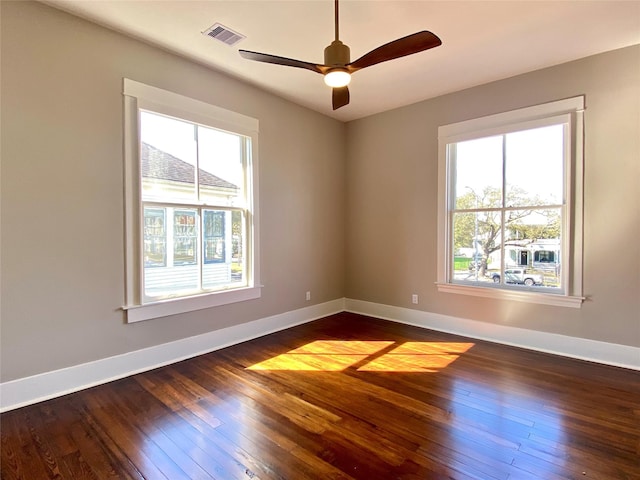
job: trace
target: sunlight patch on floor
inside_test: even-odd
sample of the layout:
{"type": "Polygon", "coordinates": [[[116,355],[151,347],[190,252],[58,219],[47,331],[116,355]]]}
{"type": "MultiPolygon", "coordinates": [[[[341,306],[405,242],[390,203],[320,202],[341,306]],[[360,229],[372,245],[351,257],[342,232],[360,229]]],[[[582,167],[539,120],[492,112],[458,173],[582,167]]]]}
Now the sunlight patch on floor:
{"type": "Polygon", "coordinates": [[[297,371],[342,371],[348,368],[357,366],[357,371],[368,372],[436,372],[445,368],[473,346],[473,343],[437,342],[403,342],[395,348],[391,348],[398,342],[390,341],[357,341],[317,340],[285,353],[247,367],[247,369],[265,371],[274,370],[297,371]]]}
{"type": "Polygon", "coordinates": [[[280,370],[303,371],[341,371],[364,360],[369,356],[378,352],[395,343],[390,341],[340,341],[318,340],[288,352],[248,367],[249,370],[280,370]]]}

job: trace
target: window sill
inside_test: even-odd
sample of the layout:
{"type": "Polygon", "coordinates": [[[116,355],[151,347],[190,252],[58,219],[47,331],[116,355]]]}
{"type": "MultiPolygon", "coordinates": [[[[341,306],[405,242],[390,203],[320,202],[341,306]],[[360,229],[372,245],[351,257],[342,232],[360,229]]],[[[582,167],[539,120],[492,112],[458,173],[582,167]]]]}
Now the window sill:
{"type": "Polygon", "coordinates": [[[556,306],[574,308],[580,308],[585,298],[583,297],[564,295],[541,292],[537,292],[528,290],[524,291],[519,291],[500,288],[494,288],[444,283],[436,283],[439,292],[458,294],[490,298],[531,303],[556,306]]]}
{"type": "Polygon", "coordinates": [[[128,306],[122,308],[126,311],[127,323],[131,323],[183,313],[234,303],[260,298],[261,294],[261,287],[247,287],[249,288],[236,289],[229,291],[218,292],[184,298],[170,299],[148,304],[128,306]]]}

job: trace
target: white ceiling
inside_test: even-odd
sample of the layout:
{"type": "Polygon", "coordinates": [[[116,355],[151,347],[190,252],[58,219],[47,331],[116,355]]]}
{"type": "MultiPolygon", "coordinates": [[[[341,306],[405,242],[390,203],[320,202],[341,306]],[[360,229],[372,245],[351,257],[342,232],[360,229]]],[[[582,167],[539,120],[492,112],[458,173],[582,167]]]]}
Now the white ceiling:
{"type": "Polygon", "coordinates": [[[294,102],[343,121],[351,120],[480,84],[599,53],[640,43],[640,1],[545,1],[539,0],[515,1],[341,0],[340,5],[340,39],[351,48],[352,61],[385,43],[421,30],[430,30],[442,39],[443,45],[437,48],[377,65],[355,73],[350,86],[351,104],[334,112],[331,108],[331,90],[324,85],[322,76],[311,71],[244,60],[237,52],[240,48],[317,63],[323,63],[323,50],[334,38],[334,2],[330,0],[300,0],[278,1],[266,0],[200,1],[178,0],[44,0],[48,4],[174,52],[253,84],[294,102]],[[231,48],[201,33],[218,22],[246,36],[240,43],[231,48]]]}

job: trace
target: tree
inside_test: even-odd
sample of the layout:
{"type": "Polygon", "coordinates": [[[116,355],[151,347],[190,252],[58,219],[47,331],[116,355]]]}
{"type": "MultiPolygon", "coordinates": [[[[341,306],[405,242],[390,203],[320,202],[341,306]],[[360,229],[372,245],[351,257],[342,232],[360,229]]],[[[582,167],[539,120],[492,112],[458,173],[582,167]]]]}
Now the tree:
{"type": "Polygon", "coordinates": [[[551,210],[539,212],[549,219],[547,224],[515,224],[510,226],[511,235],[517,240],[531,240],[532,242],[541,239],[559,239],[561,230],[560,225],[560,217],[558,212],[551,210]]]}
{"type": "MultiPolygon", "coordinates": [[[[457,198],[456,210],[474,210],[467,212],[459,212],[454,215],[453,230],[454,249],[471,248],[477,251],[482,258],[479,265],[479,275],[484,277],[487,267],[487,261],[490,255],[501,248],[501,242],[503,231],[501,224],[501,210],[491,210],[502,206],[501,190],[489,186],[479,193],[472,190],[457,198]]],[[[545,205],[539,198],[529,196],[526,191],[516,188],[510,188],[507,194],[506,205],[523,205],[522,209],[505,211],[504,232],[504,245],[516,245],[520,246],[531,243],[539,239],[560,238],[560,217],[558,209],[532,209],[532,207],[545,205]]]]}

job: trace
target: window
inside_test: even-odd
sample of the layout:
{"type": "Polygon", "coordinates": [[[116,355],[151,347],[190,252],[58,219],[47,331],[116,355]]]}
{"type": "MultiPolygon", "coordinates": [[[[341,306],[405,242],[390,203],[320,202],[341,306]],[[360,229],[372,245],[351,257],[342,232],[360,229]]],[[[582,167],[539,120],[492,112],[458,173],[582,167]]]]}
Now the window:
{"type": "Polygon", "coordinates": [[[547,304],[579,307],[581,303],[582,227],[582,140],[584,97],[570,99],[440,127],[439,132],[439,190],[438,289],[443,292],[512,299],[547,304]]]}
{"type": "Polygon", "coordinates": [[[258,123],[254,119],[170,92],[125,79],[124,84],[125,128],[126,244],[127,278],[126,307],[128,321],[133,322],[260,297],[257,233],[258,225],[256,198],[256,160],[258,123]]]}

